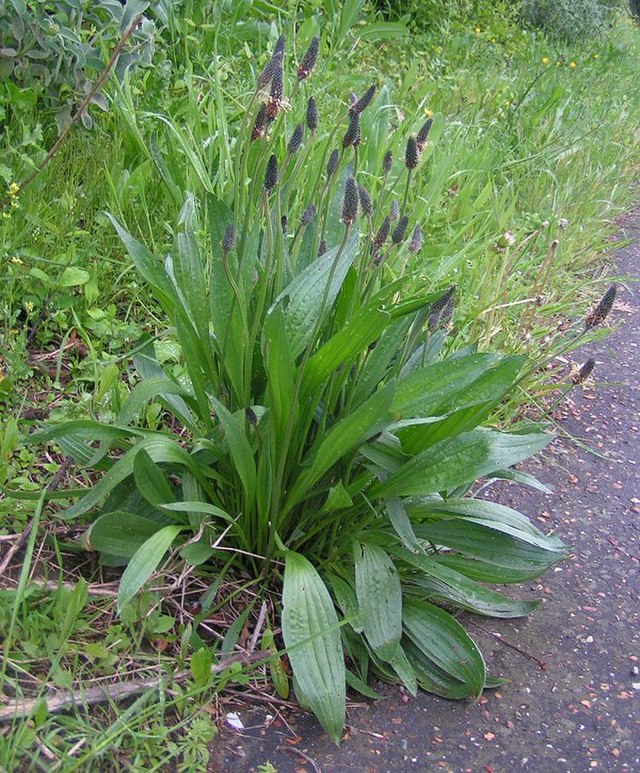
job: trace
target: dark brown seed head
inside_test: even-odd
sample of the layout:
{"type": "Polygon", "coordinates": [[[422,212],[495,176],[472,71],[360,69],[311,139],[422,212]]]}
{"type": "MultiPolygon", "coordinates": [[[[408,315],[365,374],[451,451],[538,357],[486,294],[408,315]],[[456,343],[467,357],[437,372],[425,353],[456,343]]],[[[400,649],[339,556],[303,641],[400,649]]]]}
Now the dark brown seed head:
{"type": "Polygon", "coordinates": [[[284,78],[281,60],[280,62],[280,67],[276,68],[271,81],[270,94],[270,101],[277,101],[279,104],[282,100],[284,92],[284,78]]]}
{"type": "Polygon", "coordinates": [[[288,218],[286,215],[282,215],[281,218],[281,229],[283,234],[286,235],[288,231],[288,218]]]}
{"type": "Polygon", "coordinates": [[[432,118],[428,118],[419,131],[416,138],[416,142],[419,152],[422,152],[426,144],[433,122],[432,118]]]}
{"type": "Polygon", "coordinates": [[[352,109],[353,112],[359,114],[363,112],[369,105],[372,101],[376,91],[376,86],[372,85],[357,101],[353,106],[352,109]]]}
{"type": "Polygon", "coordinates": [[[369,216],[372,214],[372,202],[370,194],[364,186],[358,185],[358,190],[360,206],[364,215],[369,216]]]}
{"type": "Polygon", "coordinates": [[[299,123],[295,128],[288,143],[287,150],[289,154],[293,155],[301,146],[304,134],[304,128],[302,123],[299,123]]]}
{"type": "Polygon", "coordinates": [[[456,285],[452,285],[442,297],[433,303],[428,321],[428,328],[432,331],[447,324],[450,320],[452,316],[455,304],[456,285]]]}
{"type": "Polygon", "coordinates": [[[400,219],[397,225],[392,234],[392,243],[395,245],[399,244],[404,241],[406,234],[408,223],[408,217],[403,215],[400,219]]]}
{"type": "Polygon", "coordinates": [[[386,216],[375,235],[373,242],[373,251],[376,251],[384,245],[389,236],[391,225],[391,220],[389,216],[386,216]]]}
{"type": "Polygon", "coordinates": [[[358,189],[355,177],[351,176],[347,179],[342,212],[342,222],[349,227],[356,219],[358,210],[358,189]]]}
{"type": "Polygon", "coordinates": [[[257,78],[257,88],[260,89],[265,88],[271,81],[277,70],[282,70],[282,53],[274,53],[265,66],[257,78]]]}
{"type": "Polygon", "coordinates": [[[306,226],[312,221],[315,214],[315,208],[313,204],[309,204],[306,208],[302,214],[301,218],[301,222],[302,226],[306,226]]]}
{"type": "Polygon", "coordinates": [[[411,170],[415,169],[418,165],[419,155],[416,139],[414,137],[410,137],[407,142],[405,154],[405,164],[408,169],[411,170]]]}
{"type": "Polygon", "coordinates": [[[223,237],[222,245],[224,253],[228,253],[232,251],[235,243],[235,229],[233,225],[229,225],[227,228],[223,237]]]}
{"type": "Polygon", "coordinates": [[[347,148],[351,146],[356,147],[360,144],[361,137],[360,120],[360,114],[354,111],[350,116],[349,125],[342,141],[343,148],[347,148]]]}
{"type": "Polygon", "coordinates": [[[310,74],[315,66],[317,60],[319,49],[319,37],[314,37],[311,41],[299,65],[297,72],[297,76],[299,81],[306,79],[310,74]]]}
{"type": "Polygon", "coordinates": [[[327,241],[323,239],[320,244],[318,250],[318,257],[319,257],[326,253],[328,248],[327,241]]]}
{"type": "Polygon", "coordinates": [[[308,101],[307,107],[306,118],[307,126],[310,131],[314,131],[318,128],[319,120],[317,106],[315,100],[313,96],[311,96],[308,101]]]}
{"type": "Polygon", "coordinates": [[[584,363],[578,372],[574,375],[572,379],[573,383],[577,385],[585,382],[589,377],[593,371],[596,363],[595,358],[591,357],[584,363]]]}
{"type": "Polygon", "coordinates": [[[265,176],[264,184],[264,188],[268,193],[275,187],[278,182],[279,176],[278,165],[276,156],[273,153],[268,160],[265,176]]]}
{"type": "Polygon", "coordinates": [[[419,252],[422,246],[423,240],[423,233],[420,225],[417,223],[413,231],[409,246],[409,251],[413,253],[419,252]]]}
{"type": "Polygon", "coordinates": [[[327,164],[327,177],[330,178],[335,174],[338,168],[339,160],[339,155],[338,150],[334,149],[331,154],[329,160],[327,164]]]}
{"type": "Polygon", "coordinates": [[[266,104],[261,104],[257,114],[251,136],[252,140],[256,140],[264,136],[267,118],[266,117],[266,104]]]}
{"type": "Polygon", "coordinates": [[[384,157],[383,162],[383,171],[386,176],[389,173],[391,169],[393,161],[393,156],[391,151],[387,151],[384,157]]]}
{"type": "Polygon", "coordinates": [[[590,329],[604,322],[611,310],[615,301],[617,290],[616,285],[611,285],[608,289],[596,308],[587,318],[585,322],[586,329],[590,329]]]}
{"type": "Polygon", "coordinates": [[[282,56],[284,55],[286,39],[284,34],[281,34],[277,40],[273,52],[274,55],[279,54],[282,56]]]}
{"type": "Polygon", "coordinates": [[[391,204],[389,216],[392,222],[399,218],[400,212],[399,202],[395,198],[391,204]]]}

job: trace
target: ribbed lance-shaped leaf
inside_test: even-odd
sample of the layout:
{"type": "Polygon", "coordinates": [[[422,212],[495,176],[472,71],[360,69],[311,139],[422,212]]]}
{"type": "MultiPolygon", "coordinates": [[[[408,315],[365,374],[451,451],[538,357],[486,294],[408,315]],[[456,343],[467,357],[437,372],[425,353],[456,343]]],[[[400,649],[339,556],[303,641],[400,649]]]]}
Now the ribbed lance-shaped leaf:
{"type": "Polygon", "coordinates": [[[538,606],[539,601],[521,601],[509,598],[479,584],[472,579],[448,567],[425,555],[417,555],[413,552],[399,548],[394,548],[390,550],[394,557],[401,560],[409,566],[419,569],[420,573],[412,574],[411,580],[417,586],[416,595],[427,595],[431,598],[446,601],[459,607],[479,614],[493,617],[510,618],[525,616],[538,606]]]}
{"type": "Polygon", "coordinates": [[[513,509],[494,502],[470,498],[428,502],[409,505],[408,509],[412,518],[422,520],[426,519],[447,520],[456,518],[470,521],[499,531],[546,550],[556,551],[563,553],[567,547],[554,535],[547,536],[529,521],[525,516],[513,509]]]}
{"type": "Polygon", "coordinates": [[[521,569],[510,567],[499,566],[492,562],[469,557],[460,553],[446,552],[433,556],[433,561],[441,565],[454,570],[468,578],[479,582],[497,584],[516,584],[539,576],[540,572],[539,567],[521,569]]]}
{"type": "Polygon", "coordinates": [[[564,553],[556,549],[547,550],[523,540],[465,519],[450,519],[429,524],[424,524],[415,527],[416,534],[421,538],[426,539],[435,544],[444,545],[465,555],[474,558],[525,574],[526,577],[537,577],[564,557],[564,553]]]}
{"type": "Polygon", "coordinates": [[[186,467],[203,486],[209,487],[200,467],[191,456],[174,439],[161,436],[152,436],[144,439],[138,443],[114,464],[97,483],[82,499],[60,516],[64,518],[72,518],[87,512],[95,506],[115,488],[133,474],[133,465],[136,455],[144,448],[155,463],[166,463],[186,467]]]}
{"type": "Polygon", "coordinates": [[[421,495],[452,489],[462,484],[471,482],[498,469],[518,463],[540,450],[550,442],[551,436],[542,433],[512,434],[483,429],[478,429],[462,434],[450,441],[443,441],[419,454],[406,463],[386,480],[375,485],[370,492],[372,496],[379,497],[421,495]]]}
{"type": "Polygon", "coordinates": [[[166,309],[171,308],[175,298],[175,292],[166,276],[162,263],[147,250],[148,249],[128,233],[110,213],[106,214],[114,226],[118,234],[139,272],[148,283],[155,289],[158,299],[166,309]]]}
{"type": "Polygon", "coordinates": [[[392,561],[383,549],[375,545],[363,544],[355,547],[355,566],[356,592],[360,614],[360,620],[369,644],[376,655],[383,661],[390,662],[396,657],[402,633],[402,593],[399,575],[392,561]]]}
{"type": "Polygon", "coordinates": [[[486,667],[479,649],[463,628],[451,615],[440,608],[427,602],[410,599],[405,599],[403,623],[408,636],[421,651],[441,669],[465,685],[468,695],[479,696],[484,688],[486,677],[486,667]]]}
{"type": "MultiPolygon", "coordinates": [[[[145,378],[136,386],[127,399],[122,408],[118,417],[118,423],[122,425],[126,425],[135,418],[146,403],[155,398],[165,398],[169,395],[188,395],[188,391],[182,386],[164,377],[159,378],[145,378]]],[[[189,421],[192,429],[195,427],[191,418],[189,421]]],[[[184,417],[189,419],[189,413],[184,417]]]]}
{"type": "Polygon", "coordinates": [[[413,369],[398,382],[398,390],[394,403],[394,410],[399,414],[406,417],[415,416],[428,416],[438,414],[438,407],[445,403],[455,394],[464,389],[500,359],[498,355],[487,353],[470,355],[463,357],[449,357],[442,361],[413,369]]]}
{"type": "Polygon", "coordinates": [[[144,585],[156,568],[180,531],[189,527],[176,525],[177,526],[165,526],[154,534],[139,547],[126,568],[121,579],[117,599],[119,609],[129,602],[144,585]]]}
{"type": "MultiPolygon", "coordinates": [[[[128,411],[129,402],[131,399],[131,411],[135,408],[134,401],[143,397],[134,397],[139,389],[141,393],[145,390],[144,383],[155,380],[161,381],[168,379],[157,359],[153,344],[150,340],[142,350],[136,353],[133,358],[134,364],[143,381],[134,389],[122,408],[123,416],[127,424],[133,414],[128,411]]],[[[168,390],[164,390],[159,396],[166,404],[169,410],[188,428],[197,433],[197,422],[185,401],[180,395],[174,394],[168,390]]]]}
{"type": "Polygon", "coordinates": [[[231,455],[244,489],[247,501],[247,506],[251,508],[255,495],[257,474],[254,456],[241,424],[238,420],[222,403],[212,396],[209,397],[228,441],[231,455]]]}
{"type": "Polygon", "coordinates": [[[317,572],[308,560],[299,554],[287,550],[285,557],[285,569],[282,599],[282,630],[293,672],[309,707],[335,743],[339,743],[345,720],[346,675],[337,615],[328,591],[317,572]]]}
{"type": "Polygon", "coordinates": [[[301,473],[292,487],[286,503],[290,507],[302,500],[311,487],[339,460],[366,441],[371,436],[382,430],[388,421],[389,410],[393,396],[392,383],[374,395],[345,418],[338,422],[319,442],[318,446],[309,452],[310,468],[301,473]]]}
{"type": "Polygon", "coordinates": [[[143,448],[135,457],[133,465],[134,480],[137,488],[147,502],[155,506],[174,501],[175,497],[174,493],[166,477],[158,466],[143,448]]]}
{"type": "Polygon", "coordinates": [[[269,407],[272,411],[278,438],[282,437],[286,423],[291,419],[291,413],[297,414],[297,405],[294,399],[294,385],[295,363],[291,355],[288,344],[285,326],[285,321],[282,309],[278,306],[272,310],[266,318],[262,338],[263,358],[268,378],[269,407]]]}
{"type": "Polygon", "coordinates": [[[348,270],[356,255],[359,242],[359,234],[353,231],[341,253],[339,246],[334,247],[306,268],[287,286],[276,300],[274,305],[279,304],[286,298],[288,302],[284,313],[287,333],[292,356],[297,357],[309,343],[321,312],[326,314],[332,306],[339,292],[348,270]],[[321,308],[325,300],[324,310],[321,308]],[[326,293],[327,284],[329,288],[326,293]]]}
{"type": "Polygon", "coordinates": [[[415,670],[407,658],[405,653],[401,645],[399,645],[395,655],[390,664],[395,672],[402,682],[405,687],[412,695],[416,696],[418,691],[418,685],[417,676],[415,670]]]}
{"type": "Polygon", "coordinates": [[[127,558],[131,558],[142,544],[160,529],[162,525],[148,518],[129,512],[115,511],[100,516],[90,528],[88,542],[91,548],[97,551],[127,558]]]}

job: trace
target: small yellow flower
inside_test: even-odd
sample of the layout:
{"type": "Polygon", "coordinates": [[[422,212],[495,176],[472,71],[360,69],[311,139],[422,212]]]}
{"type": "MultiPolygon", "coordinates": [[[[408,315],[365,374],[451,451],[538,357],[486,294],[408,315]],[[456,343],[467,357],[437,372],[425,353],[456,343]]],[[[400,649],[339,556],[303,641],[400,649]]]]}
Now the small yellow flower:
{"type": "Polygon", "coordinates": [[[599,58],[599,54],[597,53],[596,52],[593,56],[594,59],[598,59],[599,58]]]}
{"type": "Polygon", "coordinates": [[[481,28],[479,27],[475,27],[475,32],[476,34],[480,34],[481,32],[481,28]]]}
{"type": "Polygon", "coordinates": [[[17,256],[13,256],[11,259],[11,262],[15,265],[23,265],[23,261],[18,257],[17,256]]]}
{"type": "Polygon", "coordinates": [[[34,306],[34,304],[32,302],[26,301],[24,305],[27,312],[29,313],[33,312],[34,306]]]}
{"type": "Polygon", "coordinates": [[[11,218],[11,213],[6,211],[3,211],[2,215],[3,219],[7,220],[11,218]]]}
{"type": "Polygon", "coordinates": [[[434,114],[433,111],[429,110],[430,109],[425,109],[424,112],[425,117],[429,118],[433,117],[434,114]]]}
{"type": "Polygon", "coordinates": [[[549,58],[545,56],[542,59],[542,63],[545,65],[549,63],[549,58]]]}
{"type": "Polygon", "coordinates": [[[12,182],[9,187],[8,190],[8,195],[13,198],[18,195],[18,194],[20,190],[20,186],[16,182],[12,182]]]}
{"type": "Polygon", "coordinates": [[[575,69],[576,67],[577,66],[575,61],[571,61],[569,65],[569,66],[571,69],[575,69]]]}

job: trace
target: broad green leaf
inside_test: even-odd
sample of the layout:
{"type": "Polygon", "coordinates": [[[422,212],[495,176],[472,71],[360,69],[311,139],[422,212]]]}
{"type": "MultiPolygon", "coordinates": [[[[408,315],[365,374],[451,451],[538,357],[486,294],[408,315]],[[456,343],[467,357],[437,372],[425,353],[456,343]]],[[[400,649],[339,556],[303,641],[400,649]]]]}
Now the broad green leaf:
{"type": "Polygon", "coordinates": [[[359,242],[359,234],[354,230],[343,249],[337,246],[327,251],[323,256],[312,263],[297,276],[293,280],[282,292],[275,301],[272,309],[287,300],[284,310],[285,325],[292,357],[297,357],[311,341],[311,337],[317,328],[320,314],[326,315],[330,311],[343,283],[349,268],[357,253],[359,242]]]}
{"type": "Polygon", "coordinates": [[[133,464],[133,471],[135,483],[138,490],[149,504],[156,506],[170,502],[175,501],[175,494],[165,475],[157,464],[151,458],[145,449],[141,449],[135,456],[133,464]]]}
{"type": "Polygon", "coordinates": [[[420,553],[424,553],[424,548],[422,544],[416,536],[410,519],[405,510],[404,505],[401,499],[397,497],[392,497],[385,503],[385,510],[394,529],[400,538],[405,547],[412,551],[420,553]]]}
{"type": "Polygon", "coordinates": [[[179,533],[186,527],[176,525],[174,526],[165,526],[144,542],[133,556],[123,574],[120,583],[117,599],[119,611],[127,604],[145,584],[157,567],[179,533]]]}
{"type": "Polygon", "coordinates": [[[206,562],[216,551],[208,544],[201,542],[185,544],[180,552],[181,557],[189,564],[193,566],[198,566],[206,562]]]}
{"type": "Polygon", "coordinates": [[[322,580],[310,562],[300,554],[288,550],[285,555],[285,568],[282,601],[283,607],[281,620],[284,639],[294,675],[311,709],[334,742],[339,743],[345,721],[346,675],[337,615],[330,596],[322,580]]]}
{"type": "Polygon", "coordinates": [[[91,526],[88,535],[88,542],[91,549],[110,554],[127,558],[131,558],[142,544],[160,529],[162,525],[148,518],[130,512],[114,511],[100,516],[91,526]]]}
{"type": "Polygon", "coordinates": [[[403,636],[402,645],[408,660],[415,672],[418,682],[422,689],[448,699],[455,700],[461,700],[471,696],[468,686],[463,682],[457,679],[441,668],[422,651],[409,636],[403,636]]]}
{"type": "Polygon", "coordinates": [[[531,433],[524,435],[506,433],[485,429],[477,429],[458,436],[450,441],[444,440],[412,458],[386,480],[373,486],[370,496],[379,497],[422,495],[452,489],[462,484],[471,482],[496,470],[518,463],[545,447],[552,440],[551,436],[541,433],[531,433]]]}
{"type": "Polygon", "coordinates": [[[363,632],[357,598],[354,590],[352,586],[348,581],[337,575],[329,574],[328,578],[338,606],[344,615],[344,619],[348,622],[356,633],[361,633],[363,632]]]}
{"type": "Polygon", "coordinates": [[[435,605],[409,598],[404,601],[403,624],[408,636],[421,651],[441,669],[464,684],[469,695],[479,697],[485,685],[486,667],[480,651],[461,625],[448,613],[435,605]]]}
{"type": "Polygon", "coordinates": [[[539,576],[540,572],[538,567],[519,568],[499,566],[492,562],[471,558],[461,554],[445,552],[432,557],[433,561],[440,565],[447,567],[466,577],[479,582],[498,584],[516,584],[539,576]]]}
{"type": "Polygon", "coordinates": [[[194,681],[196,687],[206,687],[211,679],[212,672],[213,658],[211,650],[207,646],[195,651],[191,657],[190,668],[194,681]]]}
{"type": "Polygon", "coordinates": [[[375,654],[383,661],[390,662],[396,657],[402,633],[402,593],[399,575],[392,561],[384,550],[376,545],[363,544],[355,548],[355,568],[356,590],[361,623],[368,642],[375,654]]]}
{"type": "MultiPolygon", "coordinates": [[[[188,395],[187,390],[182,386],[166,378],[144,378],[134,389],[128,397],[122,408],[118,417],[118,425],[125,426],[134,420],[146,403],[155,398],[165,398],[169,395],[188,395]]],[[[186,404],[182,403],[186,411],[181,418],[185,416],[189,419],[189,425],[192,430],[195,426],[186,404]]]]}
{"type": "Polygon", "coordinates": [[[74,266],[66,266],[57,281],[58,287],[65,287],[80,286],[85,284],[90,280],[91,276],[88,271],[74,266]]]}

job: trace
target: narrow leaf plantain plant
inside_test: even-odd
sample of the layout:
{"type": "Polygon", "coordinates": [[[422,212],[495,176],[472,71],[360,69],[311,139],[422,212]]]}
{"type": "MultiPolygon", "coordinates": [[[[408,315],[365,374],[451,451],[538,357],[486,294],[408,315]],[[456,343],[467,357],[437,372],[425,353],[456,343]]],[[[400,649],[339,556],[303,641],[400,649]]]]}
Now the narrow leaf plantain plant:
{"type": "Polygon", "coordinates": [[[524,358],[479,352],[472,346],[451,353],[447,334],[455,303],[455,287],[416,287],[424,232],[409,210],[412,180],[418,175],[432,122],[414,127],[396,160],[384,147],[367,146],[367,131],[378,137],[375,86],[327,117],[311,87],[321,42],[314,39],[300,63],[288,63],[283,38],[257,79],[233,145],[233,174],[222,197],[186,195],[177,225],[174,249],[164,258],[151,252],[111,218],[135,266],[167,316],[182,353],[183,374],[179,377],[162,366],[151,341],[138,348],[134,361],[139,379],[114,425],[86,419],[48,427],[38,434],[39,441],[57,441],[80,465],[104,470],[100,478],[62,517],[88,520],[87,542],[109,565],[126,565],[117,599],[121,608],[143,587],[169,549],[179,547],[184,562],[247,573],[282,595],[280,632],[292,666],[295,692],[337,743],[345,723],[345,685],[365,690],[370,674],[400,681],[414,694],[419,687],[450,698],[476,697],[491,683],[482,655],[452,611],[459,610],[495,617],[524,617],[537,602],[513,600],[487,586],[534,578],[563,557],[566,548],[510,508],[467,496],[474,481],[483,476],[526,477],[508,468],[543,448],[551,437],[540,430],[510,433],[482,426],[517,380],[524,358]],[[140,411],[153,399],[164,407],[164,429],[152,431],[140,427],[140,411]]]}

